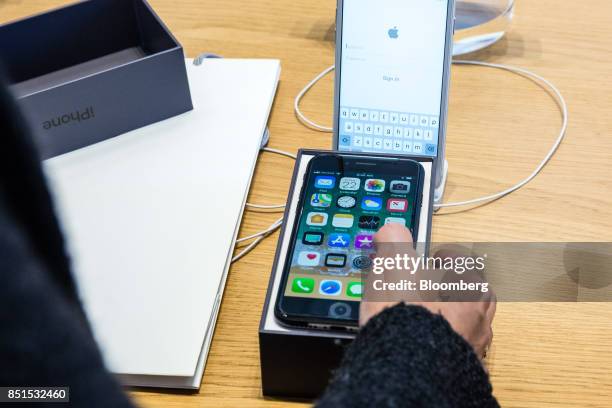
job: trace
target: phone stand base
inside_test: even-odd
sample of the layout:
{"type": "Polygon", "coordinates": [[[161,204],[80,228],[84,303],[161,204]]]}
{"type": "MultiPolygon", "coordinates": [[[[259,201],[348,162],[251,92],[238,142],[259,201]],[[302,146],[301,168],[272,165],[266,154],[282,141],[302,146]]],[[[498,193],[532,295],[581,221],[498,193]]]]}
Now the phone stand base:
{"type": "Polygon", "coordinates": [[[443,173],[439,185],[435,187],[434,194],[434,211],[438,211],[439,209],[437,205],[441,204],[444,196],[445,189],[447,181],[448,171],[449,166],[447,160],[444,160],[443,173]]]}

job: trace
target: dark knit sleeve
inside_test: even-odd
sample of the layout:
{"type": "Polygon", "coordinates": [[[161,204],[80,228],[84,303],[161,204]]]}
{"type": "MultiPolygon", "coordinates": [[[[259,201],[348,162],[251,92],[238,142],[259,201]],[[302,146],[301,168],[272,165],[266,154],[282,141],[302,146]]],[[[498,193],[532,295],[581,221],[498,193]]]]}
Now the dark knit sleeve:
{"type": "MultiPolygon", "coordinates": [[[[5,217],[0,186],[0,386],[41,387],[69,387],[70,407],[81,408],[128,408],[133,406],[114,378],[105,368],[99,351],[80,309],[64,295],[63,289],[52,277],[14,223],[5,217]]],[[[67,404],[50,402],[46,403],[14,404],[18,406],[63,407],[67,404]]]]}
{"type": "Polygon", "coordinates": [[[369,321],[346,351],[343,361],[324,395],[317,403],[318,407],[498,407],[488,376],[470,345],[454,331],[443,317],[431,313],[422,307],[399,305],[384,311],[369,321]]]}

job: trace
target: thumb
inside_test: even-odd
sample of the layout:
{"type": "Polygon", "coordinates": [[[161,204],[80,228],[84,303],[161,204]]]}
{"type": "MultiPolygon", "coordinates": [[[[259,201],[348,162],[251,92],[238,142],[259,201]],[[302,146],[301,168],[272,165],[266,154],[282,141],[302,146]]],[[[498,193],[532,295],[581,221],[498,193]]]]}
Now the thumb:
{"type": "Polygon", "coordinates": [[[412,234],[404,225],[392,223],[384,225],[374,236],[375,243],[412,243],[413,241],[412,234]]]}

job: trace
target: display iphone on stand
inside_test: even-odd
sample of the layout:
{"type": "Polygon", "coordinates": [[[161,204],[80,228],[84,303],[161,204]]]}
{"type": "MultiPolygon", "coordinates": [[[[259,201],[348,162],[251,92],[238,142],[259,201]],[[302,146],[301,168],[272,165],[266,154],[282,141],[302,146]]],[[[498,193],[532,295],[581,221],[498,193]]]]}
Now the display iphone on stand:
{"type": "Polygon", "coordinates": [[[448,93],[453,41],[455,0],[339,0],[337,6],[336,39],[336,68],[334,124],[334,148],[340,151],[430,157],[435,158],[436,174],[435,187],[441,186],[444,175],[445,132],[447,115],[448,93]]]}

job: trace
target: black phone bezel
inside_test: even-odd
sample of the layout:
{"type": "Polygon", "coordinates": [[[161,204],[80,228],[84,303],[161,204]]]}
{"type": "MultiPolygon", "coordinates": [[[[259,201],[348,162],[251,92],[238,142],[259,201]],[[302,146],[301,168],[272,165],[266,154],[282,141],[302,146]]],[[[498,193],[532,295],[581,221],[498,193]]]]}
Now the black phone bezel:
{"type": "MultiPolygon", "coordinates": [[[[412,222],[413,240],[417,241],[424,183],[424,168],[417,160],[387,156],[376,156],[334,153],[318,155],[312,158],[308,164],[305,172],[297,206],[296,214],[293,222],[289,246],[282,270],[282,274],[274,309],[274,313],[279,322],[288,326],[307,327],[331,329],[344,329],[351,330],[358,326],[359,310],[360,301],[343,301],[285,296],[285,292],[290,270],[292,256],[295,248],[299,224],[303,215],[306,189],[311,180],[314,166],[319,162],[326,160],[335,161],[336,166],[328,169],[322,168],[317,170],[342,171],[347,171],[353,166],[365,166],[382,164],[396,166],[410,164],[415,166],[417,173],[414,178],[418,181],[412,222]],[[350,306],[350,316],[332,318],[327,316],[304,313],[297,313],[285,311],[282,306],[285,302],[289,305],[296,304],[310,306],[311,310],[328,310],[335,304],[341,303],[350,306]]],[[[398,174],[398,172],[387,171],[381,174],[398,174]]],[[[363,167],[358,169],[363,172],[363,167]]]]}

